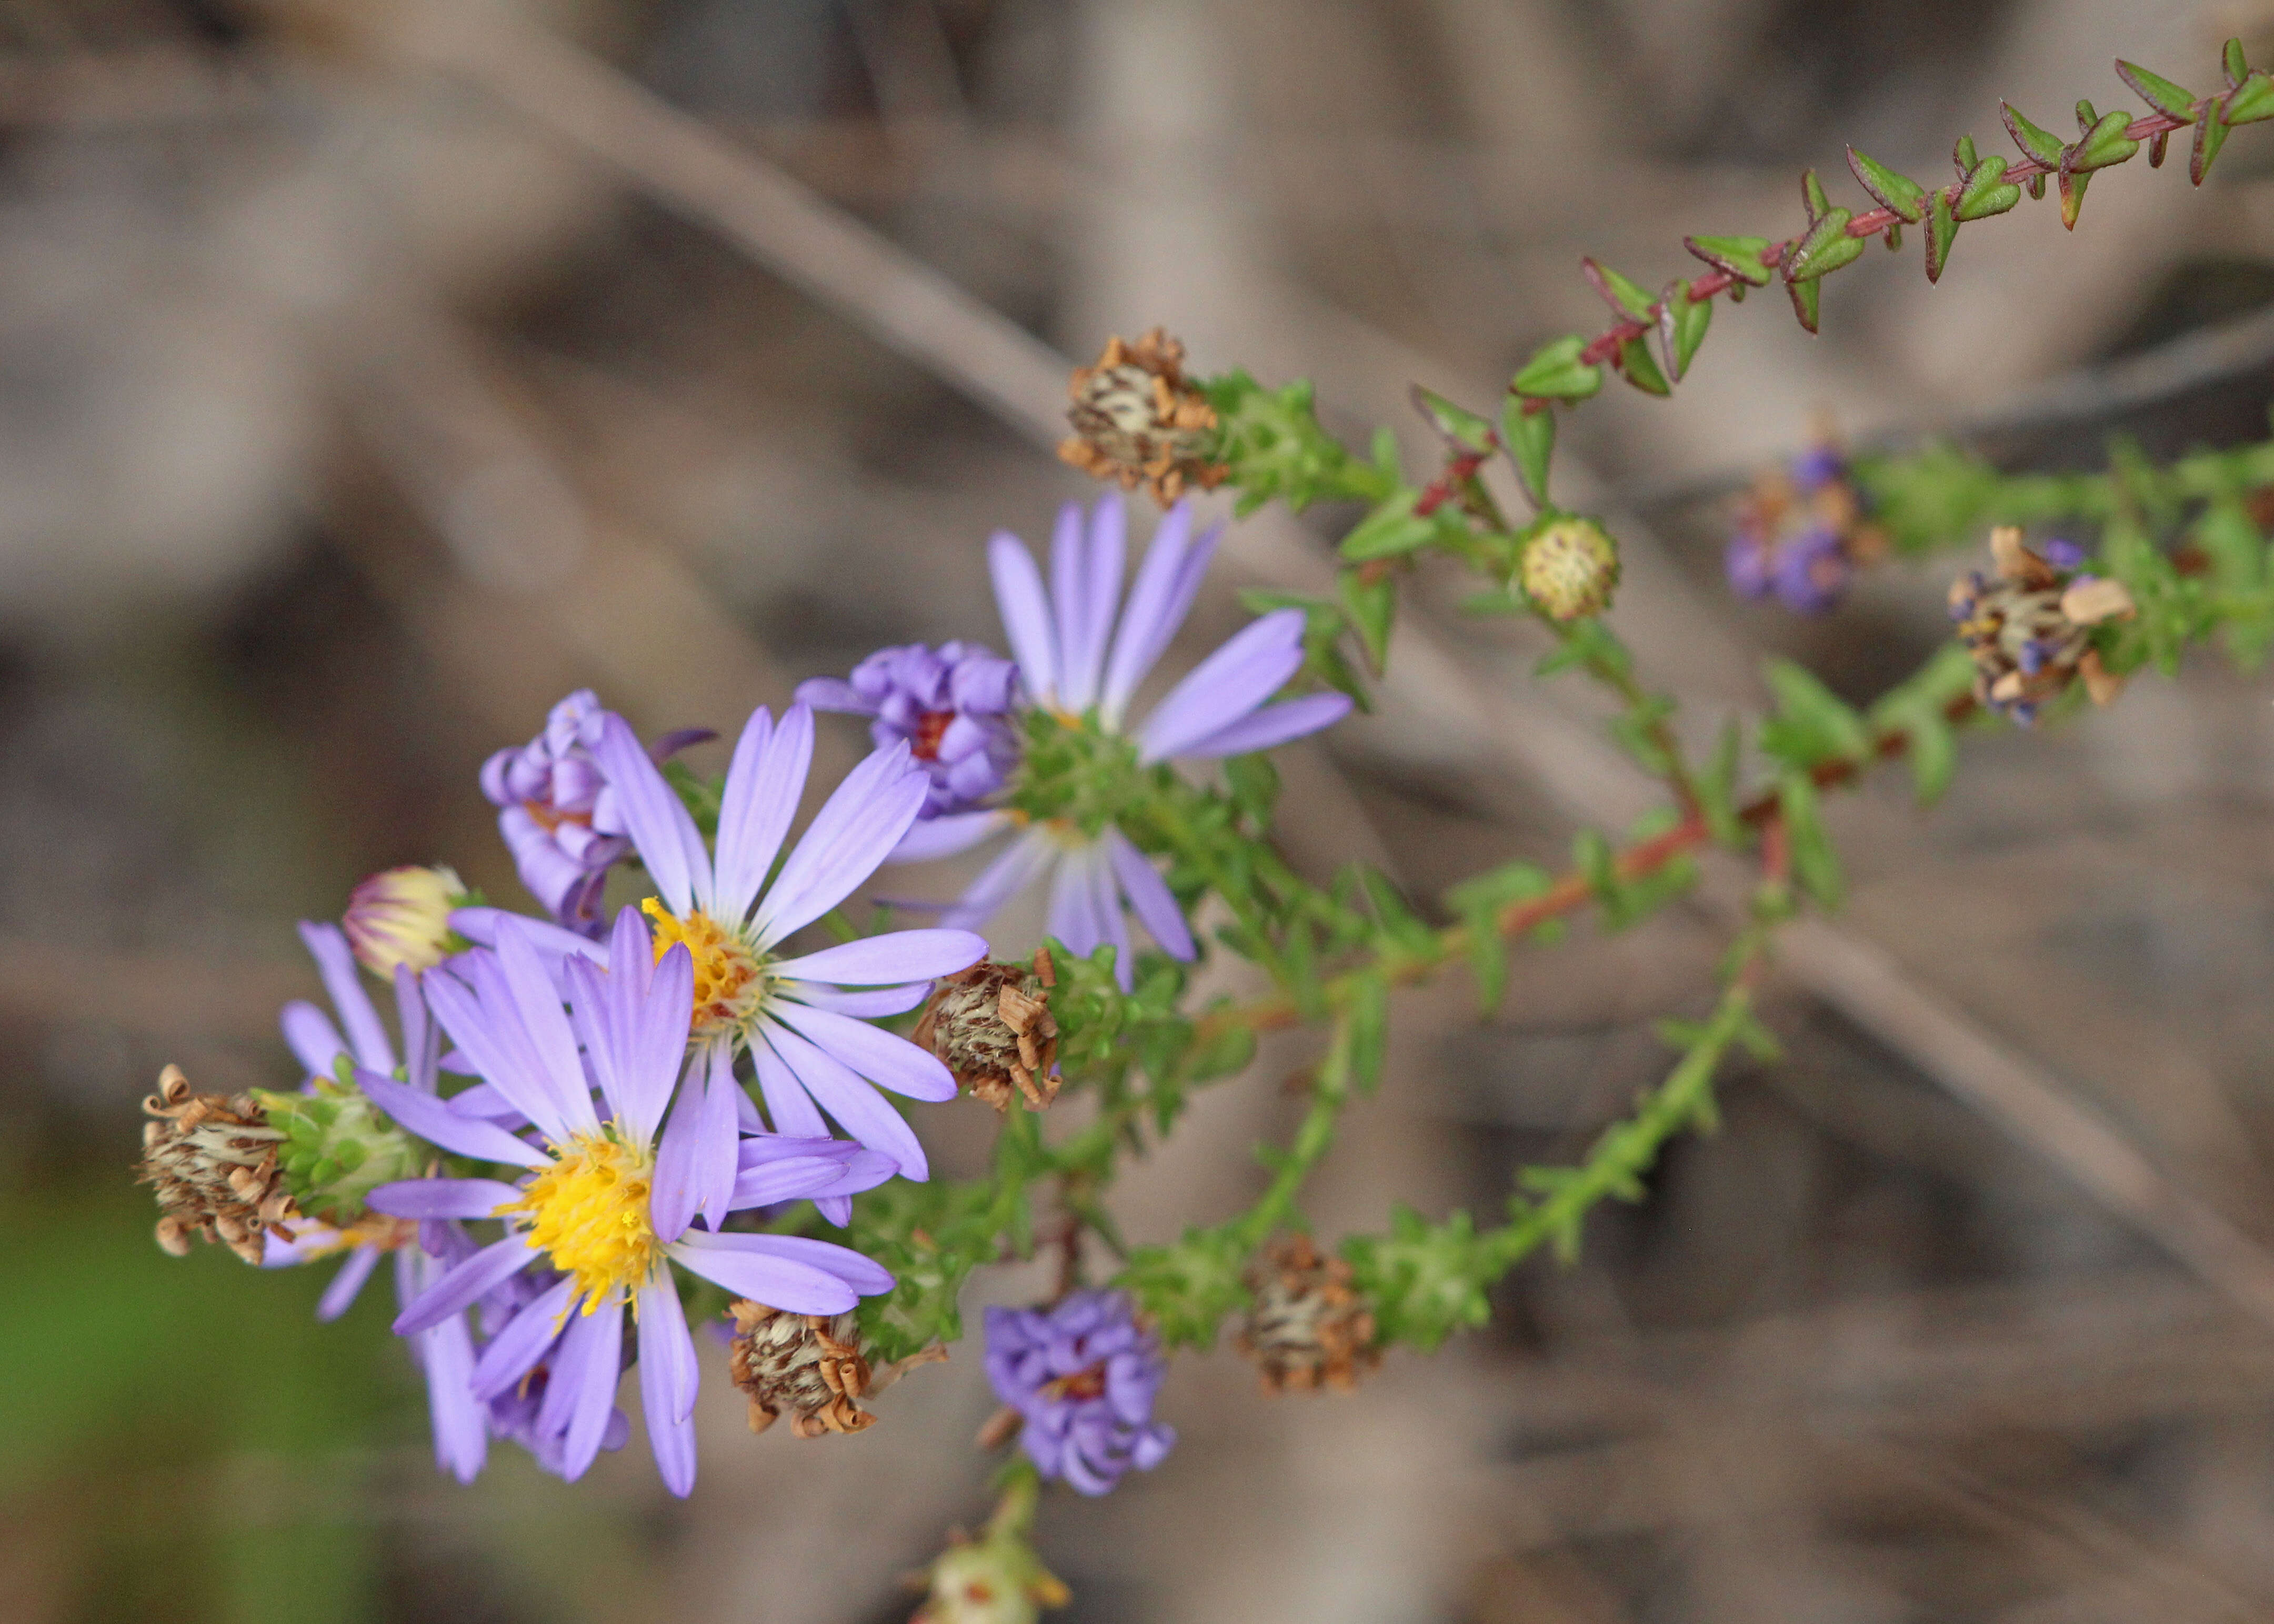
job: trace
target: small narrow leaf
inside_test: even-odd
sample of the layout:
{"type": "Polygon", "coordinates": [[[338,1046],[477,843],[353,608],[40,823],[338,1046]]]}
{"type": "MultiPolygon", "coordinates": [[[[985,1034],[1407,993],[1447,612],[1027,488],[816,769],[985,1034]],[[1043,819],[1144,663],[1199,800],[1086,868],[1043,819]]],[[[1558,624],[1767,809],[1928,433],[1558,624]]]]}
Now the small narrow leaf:
{"type": "Polygon", "coordinates": [[[1510,394],[1503,412],[1502,431],[1526,496],[1536,510],[1548,506],[1548,473],[1557,429],[1553,409],[1543,404],[1536,410],[1526,410],[1526,401],[1520,395],[1510,394]]]}
{"type": "Polygon", "coordinates": [[[1806,331],[1813,335],[1818,332],[1821,281],[1816,278],[1786,284],[1796,318],[1806,331]]]}
{"type": "Polygon", "coordinates": [[[1431,520],[1414,512],[1419,492],[1408,487],[1373,510],[1343,538],[1339,547],[1344,557],[1354,562],[1406,554],[1426,543],[1435,530],[1431,520]]]}
{"type": "Polygon", "coordinates": [[[1540,349],[1510,384],[1513,393],[1537,398],[1576,400],[1592,396],[1601,387],[1601,368],[1580,360],[1586,341],[1573,334],[1556,340],[1540,349]]]}
{"type": "Polygon", "coordinates": [[[1648,320],[1651,299],[1642,289],[1622,274],[1591,258],[1582,258],[1583,274],[1614,312],[1637,320],[1648,320]]]}
{"type": "Polygon", "coordinates": [[[1840,907],[1843,888],[1839,864],[1820,820],[1818,793],[1808,774],[1794,771],[1781,781],[1779,801],[1794,876],[1810,897],[1828,912],[1840,907]]]}
{"type": "Polygon", "coordinates": [[[1629,383],[1644,393],[1659,396],[1670,395],[1671,387],[1659,367],[1645,339],[1638,336],[1626,342],[1620,350],[1619,369],[1629,383]]]}
{"type": "Polygon", "coordinates": [[[2226,40],[2223,51],[2223,70],[2230,88],[2240,87],[2249,71],[2241,41],[2238,37],[2226,40]]]}
{"type": "Polygon", "coordinates": [[[2158,112],[2185,121],[2192,121],[2195,98],[2193,93],[2136,64],[2119,59],[2115,65],[2118,73],[2132,89],[2158,112]]]}
{"type": "Polygon", "coordinates": [[[1441,438],[1457,449],[1488,454],[1496,445],[1494,430],[1488,420],[1470,411],[1416,383],[1410,393],[1416,410],[1441,438]]]}
{"type": "Polygon", "coordinates": [[[1863,154],[1851,145],[1847,149],[1849,165],[1856,178],[1878,202],[1898,215],[1904,222],[1916,224],[1922,219],[1924,187],[1863,154]]]}
{"type": "Polygon", "coordinates": [[[1960,222],[1969,222],[2007,212],[2018,205],[2022,195],[2020,185],[2001,180],[2009,163],[2002,155],[1993,155],[1982,161],[1965,182],[1953,211],[1960,222]]]}
{"type": "Polygon", "coordinates": [[[2274,118],[2274,79],[2263,69],[2252,72],[2242,84],[2225,97],[2222,122],[2232,126],[2274,118]]]}
{"type": "Polygon", "coordinates": [[[1685,374],[1710,326],[1713,306],[1712,298],[1691,300],[1689,282],[1679,279],[1668,284],[1660,297],[1659,334],[1669,375],[1676,382],[1685,374]]]}
{"type": "Polygon", "coordinates": [[[1804,170],[1802,179],[1802,193],[1804,207],[1811,223],[1824,215],[1832,207],[1813,168],[1804,170]]]}
{"type": "Polygon", "coordinates": [[[1940,188],[1930,195],[1925,237],[1925,267],[1931,283],[1938,282],[1945,266],[1958,228],[1949,192],[1940,188]]]}
{"type": "Polygon", "coordinates": [[[1766,286],[1772,274],[1761,256],[1770,244],[1768,238],[1755,237],[1684,237],[1684,245],[1692,254],[1712,267],[1751,286],[1766,286]]]}
{"type": "Polygon", "coordinates": [[[2192,184],[2200,187],[2214,162],[2230,129],[2225,117],[2225,95],[2208,99],[2202,106],[2202,111],[2195,124],[2189,170],[2192,184]]]}
{"type": "Polygon", "coordinates": [[[2029,156],[2048,165],[2059,166],[2065,145],[2050,132],[2037,125],[2008,103],[2000,102],[2001,117],[2015,144],[2029,156]]]}
{"type": "Polygon", "coordinates": [[[1861,256],[1864,248],[1864,240],[1849,235],[1846,229],[1853,215],[1846,208],[1833,208],[1822,215],[1780,268],[1788,282],[1812,281],[1840,268],[1861,256]]]}
{"type": "Polygon", "coordinates": [[[2118,109],[2099,118],[2066,157],[2067,168],[2082,174],[2126,162],[2139,151],[2142,142],[2128,137],[2129,114],[2118,109]]]}
{"type": "Polygon", "coordinates": [[[2081,208],[2082,200],[2090,178],[2090,173],[2079,173],[2065,169],[2059,172],[2058,179],[2062,220],[2065,229],[2074,230],[2081,208]]]}
{"type": "Polygon", "coordinates": [[[1973,138],[1969,134],[1958,137],[1954,147],[1954,164],[1962,181],[1977,168],[1979,161],[1973,138]]]}
{"type": "Polygon", "coordinates": [[[1379,676],[1386,668],[1388,644],[1396,606],[1396,584],[1387,577],[1368,581],[1361,570],[1350,569],[1341,572],[1339,584],[1342,601],[1359,635],[1370,668],[1379,676]]]}

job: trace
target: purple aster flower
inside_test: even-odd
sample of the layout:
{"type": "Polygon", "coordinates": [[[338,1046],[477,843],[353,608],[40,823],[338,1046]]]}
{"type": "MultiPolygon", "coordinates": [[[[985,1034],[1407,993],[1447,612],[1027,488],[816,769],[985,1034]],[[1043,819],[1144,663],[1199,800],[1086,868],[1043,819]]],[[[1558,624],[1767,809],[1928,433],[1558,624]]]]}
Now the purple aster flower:
{"type": "MultiPolygon", "coordinates": [[[[706,1115],[719,1134],[697,1180],[697,1209],[716,1220],[734,1182],[731,1147],[735,1123],[753,1109],[732,1072],[733,1056],[748,1049],[774,1131],[803,1137],[826,1135],[824,1111],[856,1139],[895,1161],[904,1177],[926,1179],[929,1162],[913,1130],[877,1088],[937,1103],[955,1097],[954,1078],[933,1054],[867,1021],[915,1007],[935,978],[966,967],[986,954],[985,940],[964,929],[930,929],[886,933],[792,957],[779,956],[784,940],[841,904],[900,842],[927,800],[930,780],[913,765],[905,741],[873,754],[850,772],[774,871],[808,775],[813,744],[812,712],[799,703],[776,722],[763,706],[753,712],[734,750],[722,793],[716,855],[708,851],[689,815],[620,718],[608,718],[593,756],[611,782],[621,819],[660,895],[643,905],[656,924],[655,952],[684,944],[694,959],[693,1041],[706,1115]]],[[[553,955],[614,960],[564,933],[529,927],[553,955]]],[[[476,908],[453,916],[470,939],[487,942],[504,914],[476,908]]],[[[841,1224],[849,1208],[835,1201],[823,1209],[841,1224]]]]}
{"type": "Polygon", "coordinates": [[[1078,1291],[1049,1311],[990,1308],[985,1313],[986,1372],[998,1397],[1024,1418],[1020,1445],[1045,1478],[1062,1478],[1083,1494],[1098,1495],[1108,1492],[1131,1466],[1148,1470],[1163,1459],[1176,1440],[1175,1429],[1152,1419],[1153,1407],[1166,1368],[1155,1339],[1134,1324],[1129,1297],[1119,1292],[1078,1291]]]}
{"type": "Polygon", "coordinates": [[[982,806],[1003,786],[1020,754],[1013,709],[1019,700],[1018,669],[1012,662],[975,643],[948,642],[935,650],[918,643],[883,650],[862,660],[846,680],[817,678],[800,684],[794,698],[814,709],[870,716],[872,741],[879,750],[903,741],[930,781],[921,817],[929,819],[964,813],[982,806]]]}
{"type": "Polygon", "coordinates": [[[538,1138],[532,1140],[380,1075],[359,1071],[358,1086],[409,1131],[454,1154],[529,1169],[516,1184],[483,1177],[401,1180],[372,1192],[375,1209],[419,1222],[504,1218],[508,1235],[448,1267],[395,1321],[397,1333],[413,1336],[458,1315],[540,1262],[561,1277],[512,1313],[475,1358],[469,1388],[486,1403],[506,1394],[542,1363],[546,1388],[531,1425],[539,1440],[560,1439],[560,1474],[579,1477],[606,1440],[621,1367],[626,1310],[635,1310],[644,1413],[660,1476],[674,1494],[689,1493],[696,1474],[691,1414],[699,1376],[671,1264],[763,1304],[790,1312],[835,1315],[893,1284],[888,1273],[851,1249],[802,1237],[708,1231],[691,1227],[708,1162],[724,1143],[728,1189],[717,1214],[787,1199],[848,1196],[892,1177],[889,1159],[841,1140],[764,1135],[738,1141],[711,1120],[730,1056],[715,1046],[687,1053],[696,983],[692,956],[683,942],[655,959],[637,911],[625,908],[615,924],[607,970],[583,956],[562,961],[568,1010],[537,944],[521,921],[499,922],[494,952],[473,956],[470,985],[439,976],[428,989],[435,1016],[487,1082],[507,1098],[538,1138]],[[682,1070],[709,1071],[705,1086],[681,1088],[682,1070]]]}
{"type": "Polygon", "coordinates": [[[1829,530],[1812,527],[1788,539],[1778,549],[1773,580],[1773,591],[1786,607],[1796,613],[1813,616],[1834,607],[1844,595],[1852,576],[1852,568],[1839,536],[1829,530]]]}
{"type": "MultiPolygon", "coordinates": [[[[990,563],[998,607],[1028,703],[1052,711],[1067,726],[1130,740],[1141,766],[1177,758],[1211,759],[1264,749],[1313,733],[1341,719],[1352,707],[1348,696],[1333,692],[1273,701],[1302,665],[1305,616],[1298,608],[1276,611],[1254,621],[1176,684],[1141,722],[1129,720],[1131,701],[1188,615],[1222,530],[1219,526],[1193,538],[1189,505],[1181,502],[1163,518],[1125,603],[1126,511],[1118,493],[1107,493],[1085,518],[1075,503],[1062,509],[1054,538],[1049,590],[1024,544],[1005,531],[990,538],[990,563]]],[[[1049,879],[1048,930],[1079,955],[1111,942],[1122,985],[1133,983],[1131,940],[1125,914],[1133,912],[1165,952],[1189,960],[1196,950],[1178,904],[1150,861],[1110,822],[1094,837],[1065,819],[1028,827],[943,916],[942,924],[978,929],[1023,886],[1049,879]]],[[[1016,822],[1011,812],[997,808],[932,817],[916,825],[893,858],[911,861],[962,851],[1016,822]]]]}

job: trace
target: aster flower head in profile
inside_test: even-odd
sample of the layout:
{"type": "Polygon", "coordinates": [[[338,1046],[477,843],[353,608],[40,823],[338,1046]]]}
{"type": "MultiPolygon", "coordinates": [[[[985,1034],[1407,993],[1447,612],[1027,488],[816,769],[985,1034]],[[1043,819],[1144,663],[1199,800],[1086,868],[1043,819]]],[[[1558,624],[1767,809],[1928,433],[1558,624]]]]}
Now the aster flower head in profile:
{"type": "Polygon", "coordinates": [[[1136,1322],[1129,1297],[1120,1292],[1077,1291],[1050,1309],[989,1308],[985,1313],[985,1369],[998,1397],[1021,1417],[1020,1447],[1046,1478],[1062,1479],[1084,1495],[1103,1495],[1132,1467],[1149,1470],[1166,1456],[1176,1440],[1175,1429],[1153,1418],[1153,1408],[1167,1368],[1155,1338],[1136,1322]]]}
{"type": "Polygon", "coordinates": [[[467,1384],[474,1398],[493,1402],[543,1365],[546,1381],[531,1432],[558,1444],[561,1475],[578,1477],[610,1436],[627,1311],[636,1317],[644,1416],[660,1474],[674,1493],[687,1494],[696,1476],[691,1416],[699,1374],[672,1266],[787,1312],[835,1315],[892,1286],[891,1275],[855,1251],[802,1237],[695,1229],[699,1187],[719,1172],[716,1156],[723,1144],[727,1187],[717,1214],[794,1199],[847,1197],[892,1176],[892,1161],[841,1139],[717,1134],[707,1119],[711,1091],[681,1086],[682,1071],[725,1070],[732,1057],[719,1047],[688,1056],[696,970],[684,942],[656,959],[638,913],[628,907],[616,919],[606,969],[584,956],[547,963],[529,922],[501,921],[494,951],[472,956],[467,980],[437,976],[428,990],[436,1018],[475,1069],[530,1126],[521,1133],[369,1071],[356,1079],[378,1106],[422,1138],[456,1155],[523,1169],[518,1180],[444,1177],[396,1181],[372,1192],[373,1208],[421,1223],[502,1218],[508,1233],[444,1269],[395,1321],[397,1333],[414,1337],[490,1297],[511,1278],[542,1265],[558,1277],[518,1308],[479,1351],[467,1384]]]}
{"type": "MultiPolygon", "coordinates": [[[[1222,532],[1218,526],[1194,536],[1190,506],[1181,502],[1164,515],[1124,601],[1126,513],[1121,496],[1109,492],[1088,514],[1068,503],[1056,524],[1048,587],[1024,543],[1005,531],[990,538],[989,560],[997,603],[1020,676],[1021,763],[988,807],[928,812],[892,854],[897,862],[949,855],[1016,826],[1020,834],[944,915],[942,924],[978,929],[1024,886],[1049,882],[1048,930],[1078,955],[1111,943],[1123,986],[1132,984],[1130,912],[1165,952],[1185,960],[1195,956],[1194,942],[1169,886],[1115,822],[1112,790],[1160,763],[1224,757],[1271,748],[1331,726],[1352,708],[1349,697],[1335,692],[1274,699],[1303,665],[1304,613],[1283,608],[1257,619],[1179,680],[1141,720],[1130,717],[1133,699],[1188,616],[1222,532]],[[1033,771],[1046,755],[1050,771],[1033,771]]],[[[819,708],[845,709],[842,682],[807,683],[799,695],[819,708]]]]}

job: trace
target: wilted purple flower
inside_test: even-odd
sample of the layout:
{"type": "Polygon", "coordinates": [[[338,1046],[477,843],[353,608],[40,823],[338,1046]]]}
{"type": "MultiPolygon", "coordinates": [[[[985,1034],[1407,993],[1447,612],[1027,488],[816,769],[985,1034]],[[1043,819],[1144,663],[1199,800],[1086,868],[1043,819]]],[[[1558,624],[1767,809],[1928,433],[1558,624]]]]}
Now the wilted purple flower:
{"type": "Polygon", "coordinates": [[[1876,526],[1864,522],[1864,500],[1849,476],[1848,462],[1836,446],[1819,444],[1795,457],[1783,470],[1765,474],[1739,504],[1736,524],[1725,553],[1725,570],[1732,590],[1755,601],[1773,597],[1793,613],[1815,615],[1834,607],[1850,585],[1856,564],[1884,551],[1885,538],[1876,526]]]}
{"type": "Polygon", "coordinates": [[[1045,1478],[1062,1478],[1081,1492],[1096,1496],[1108,1492],[1131,1466],[1148,1470],[1163,1459],[1176,1440],[1175,1429],[1151,1417],[1166,1365],[1153,1338],[1134,1323],[1129,1297],[1119,1292],[1082,1291],[1048,1310],[987,1309],[985,1368],[998,1397],[1023,1417],[1020,1445],[1045,1478]]]}
{"type": "Polygon", "coordinates": [[[1020,753],[1013,710],[1019,696],[1017,666],[980,644],[951,641],[934,650],[915,643],[883,650],[863,659],[845,680],[816,678],[799,685],[794,698],[813,709],[870,716],[872,742],[880,750],[904,741],[930,784],[920,817],[930,818],[971,811],[1001,789],[1020,753]]]}
{"type": "MultiPolygon", "coordinates": [[[[990,539],[990,563],[999,612],[1017,664],[1027,704],[1051,711],[1067,726],[1132,741],[1141,766],[1175,758],[1211,759],[1266,749],[1330,726],[1352,708],[1348,696],[1329,692],[1272,702],[1303,664],[1304,613],[1289,607],[1255,620],[1180,680],[1141,721],[1129,722],[1129,703],[1188,615],[1222,530],[1215,527],[1194,538],[1189,506],[1181,502],[1163,516],[1125,604],[1126,510],[1120,496],[1108,492],[1085,518],[1078,504],[1066,504],[1057,522],[1049,590],[1023,543],[1005,531],[990,539]]],[[[1066,819],[1028,826],[942,917],[942,924],[978,929],[1024,885],[1050,879],[1049,931],[1082,956],[1110,942],[1117,948],[1117,973],[1126,988],[1133,981],[1132,946],[1126,913],[1133,913],[1166,953],[1188,960],[1196,950],[1178,904],[1150,861],[1110,822],[1094,837],[1066,819]]],[[[916,824],[892,855],[900,862],[951,854],[1013,825],[1013,814],[998,808],[929,817],[916,824]]]]}
{"type": "Polygon", "coordinates": [[[889,1159],[841,1140],[764,1135],[738,1140],[730,1103],[722,1132],[715,1104],[734,1088],[731,1052],[713,1045],[696,1052],[706,1085],[671,1109],[687,1060],[696,970],[684,942],[656,959],[636,910],[618,915],[606,971],[588,957],[560,960],[568,1009],[525,921],[500,921],[494,952],[471,956],[469,984],[442,974],[428,987],[436,1018],[480,1074],[529,1124],[533,1140],[379,1074],[358,1071],[358,1085],[405,1129],[456,1154],[530,1169],[517,1184],[483,1177],[410,1179],[380,1186],[369,1197],[374,1209],[422,1223],[502,1217],[508,1234],[448,1267],[395,1321],[397,1333],[411,1336],[448,1321],[541,1261],[561,1277],[515,1313],[479,1352],[469,1386],[485,1402],[503,1395],[543,1362],[548,1383],[532,1425],[540,1440],[560,1439],[561,1476],[578,1477],[606,1440],[621,1363],[624,1312],[635,1305],[644,1411],[660,1475],[674,1493],[687,1494],[696,1474],[690,1415],[699,1374],[670,1264],[785,1312],[834,1315],[892,1286],[892,1276],[857,1252],[804,1237],[697,1230],[691,1222],[723,1147],[726,1191],[715,1215],[784,1200],[846,1197],[892,1177],[889,1159]]]}

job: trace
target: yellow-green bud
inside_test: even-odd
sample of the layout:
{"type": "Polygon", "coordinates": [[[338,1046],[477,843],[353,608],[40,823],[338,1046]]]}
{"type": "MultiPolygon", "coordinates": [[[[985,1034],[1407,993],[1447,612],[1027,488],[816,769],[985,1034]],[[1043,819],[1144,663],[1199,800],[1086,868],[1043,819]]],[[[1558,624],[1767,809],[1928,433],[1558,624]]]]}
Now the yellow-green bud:
{"type": "Polygon", "coordinates": [[[1608,608],[1619,578],[1620,565],[1615,544],[1599,524],[1589,519],[1569,516],[1543,527],[1525,544],[1517,570],[1518,582],[1528,598],[1548,618],[1562,623],[1597,614],[1608,608]]]}
{"type": "Polygon", "coordinates": [[[398,964],[423,972],[465,945],[456,938],[448,920],[452,911],[468,902],[467,888],[453,870],[445,867],[405,866],[370,876],[353,890],[343,925],[356,959],[380,978],[391,980],[398,964]]]}

